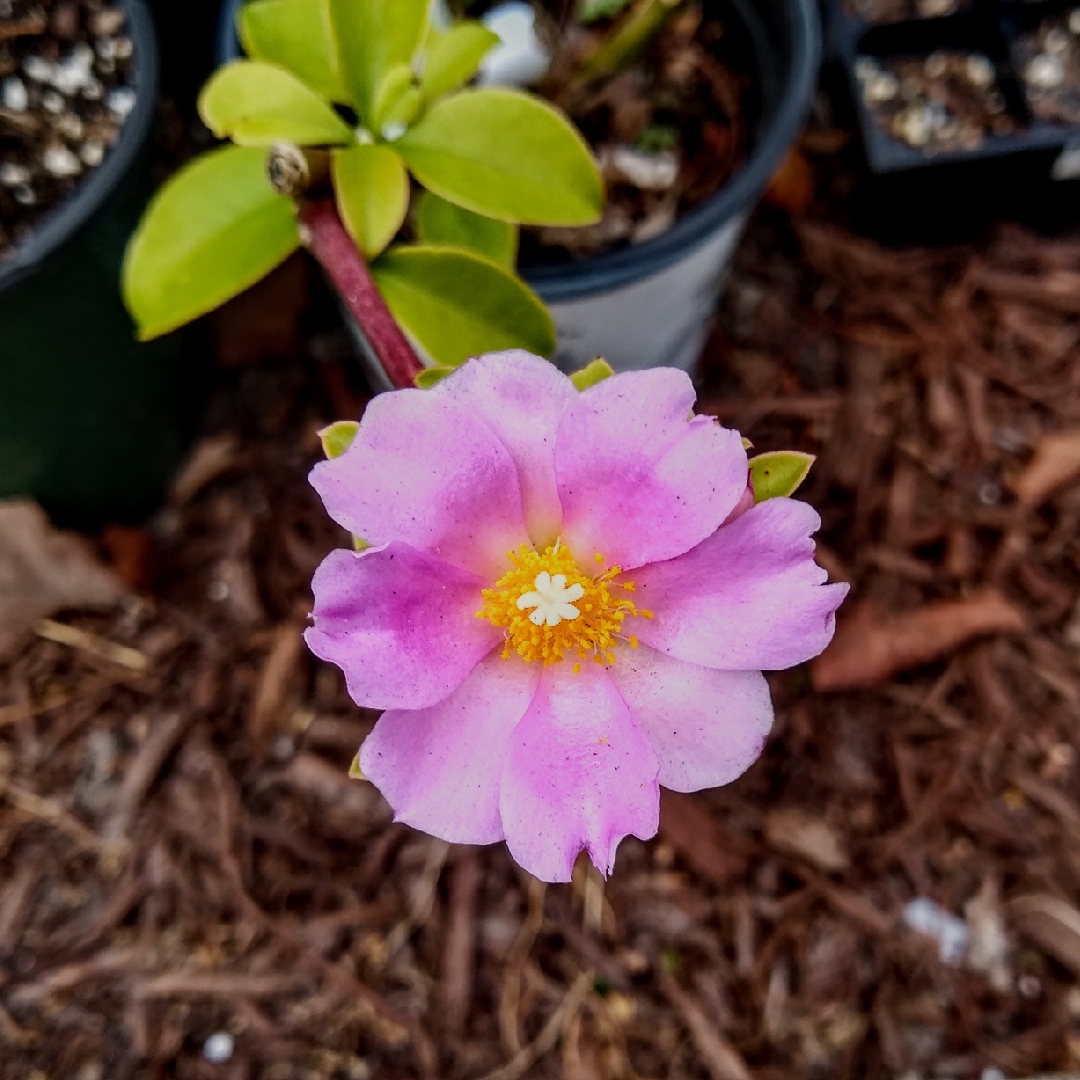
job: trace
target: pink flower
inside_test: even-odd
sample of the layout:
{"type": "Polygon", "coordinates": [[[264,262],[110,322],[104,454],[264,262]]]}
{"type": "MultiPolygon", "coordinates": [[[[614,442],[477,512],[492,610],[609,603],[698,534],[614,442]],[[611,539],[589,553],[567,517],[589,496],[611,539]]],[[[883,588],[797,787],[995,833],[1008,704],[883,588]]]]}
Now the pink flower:
{"type": "Polygon", "coordinates": [[[341,667],[356,703],[385,711],[361,749],[361,771],[385,795],[399,820],[448,841],[481,845],[504,840],[520,865],[543,881],[567,881],[581,849],[607,874],[621,838],[657,833],[660,785],[683,792],[727,784],[760,755],[774,715],[762,669],[784,669],[817,655],[829,641],[846,585],[830,584],[813,559],[817,514],[805,504],[784,497],[747,507],[748,460],[738,434],[691,412],[696,395],[686,374],[665,368],[616,375],[581,393],[548,362],[518,351],[473,359],[431,391],[403,390],[373,399],[346,454],[316,466],[310,478],[333,519],[374,546],[361,553],[335,550],[315,573],[314,623],[305,636],[314,654],[341,667]]]}

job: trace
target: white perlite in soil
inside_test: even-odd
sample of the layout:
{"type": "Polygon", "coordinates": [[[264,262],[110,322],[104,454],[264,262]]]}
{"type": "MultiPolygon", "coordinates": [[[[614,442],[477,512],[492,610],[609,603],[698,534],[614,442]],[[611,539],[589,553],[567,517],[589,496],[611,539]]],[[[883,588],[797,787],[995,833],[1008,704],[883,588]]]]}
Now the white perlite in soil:
{"type": "Polygon", "coordinates": [[[41,218],[65,200],[104,161],[136,105],[134,45],[128,33],[125,10],[102,0],[0,0],[0,258],[25,238],[41,218]]]}

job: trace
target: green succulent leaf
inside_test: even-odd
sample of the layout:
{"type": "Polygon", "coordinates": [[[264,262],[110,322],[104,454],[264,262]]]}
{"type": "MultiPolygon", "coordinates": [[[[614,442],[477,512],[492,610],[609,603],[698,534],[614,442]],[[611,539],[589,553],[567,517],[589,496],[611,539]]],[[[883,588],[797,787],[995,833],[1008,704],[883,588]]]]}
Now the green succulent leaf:
{"type": "Polygon", "coordinates": [[[422,191],[417,199],[414,221],[418,238],[422,243],[463,248],[474,251],[512,270],[516,260],[518,242],[518,230],[516,226],[479,215],[451,203],[428,191],[422,191]]]}
{"type": "Polygon", "coordinates": [[[388,72],[397,65],[410,65],[427,32],[431,0],[328,0],[331,21],[337,48],[340,69],[352,100],[362,118],[371,125],[376,96],[388,72]]]}
{"type": "Polygon", "coordinates": [[[570,375],[570,379],[575,387],[582,392],[594,386],[615,374],[614,369],[604,358],[597,358],[570,375]]]}
{"type": "Polygon", "coordinates": [[[328,459],[334,459],[342,456],[349,447],[356,436],[359,426],[358,421],[342,420],[333,423],[322,429],[318,433],[325,454],[328,459]]]}
{"type": "Polygon", "coordinates": [[[331,145],[348,143],[353,133],[328,104],[298,78],[282,67],[260,61],[238,60],[218,70],[203,89],[198,102],[199,113],[204,122],[218,138],[229,138],[240,145],[267,146],[277,142],[288,142],[300,145],[331,145]]]}
{"type": "Polygon", "coordinates": [[[558,110],[530,95],[507,89],[473,89],[442,99],[395,144],[420,183],[445,199],[481,215],[512,223],[576,225],[598,221],[603,205],[603,187],[598,170],[582,137],[558,110]]]}
{"type": "Polygon", "coordinates": [[[796,491],[805,479],[816,459],[814,455],[793,451],[776,451],[762,454],[750,459],[750,477],[756,504],[772,498],[790,496],[796,491]]]}
{"type": "Polygon", "coordinates": [[[475,75],[482,59],[500,40],[498,36],[478,22],[462,21],[432,42],[426,56],[420,86],[424,98],[430,102],[462,86],[475,75]]]}
{"type": "Polygon", "coordinates": [[[128,246],[123,269],[123,295],[143,341],[164,334],[215,308],[261,279],[301,244],[292,201],[272,190],[265,172],[265,151],[259,148],[227,146],[197,158],[172,177],[156,195],[128,246]]]}
{"type": "Polygon", "coordinates": [[[333,161],[333,179],[338,208],[348,231],[365,257],[370,260],[380,254],[401,227],[408,209],[409,193],[408,175],[402,160],[394,150],[384,145],[357,145],[334,153],[333,161]]]}
{"type": "Polygon", "coordinates": [[[319,94],[332,101],[345,103],[350,99],[338,71],[338,61],[331,30],[327,0],[253,0],[242,6],[238,19],[238,29],[245,52],[250,58],[277,64],[289,70],[319,94]]]}
{"type": "Polygon", "coordinates": [[[520,347],[539,355],[549,356],[555,349],[555,329],[546,308],[521,280],[493,262],[465,250],[432,246],[402,246],[391,249],[372,264],[371,270],[382,295],[396,320],[424,349],[437,366],[456,367],[473,355],[520,347]]]}
{"type": "Polygon", "coordinates": [[[421,94],[415,85],[411,66],[401,63],[390,69],[380,86],[374,101],[371,122],[373,131],[385,138],[393,138],[389,129],[400,124],[403,130],[416,119],[422,104],[421,94]]]}
{"type": "Polygon", "coordinates": [[[425,369],[416,376],[414,381],[416,386],[421,389],[429,389],[441,382],[445,377],[453,372],[453,368],[441,366],[434,366],[425,369]]]}

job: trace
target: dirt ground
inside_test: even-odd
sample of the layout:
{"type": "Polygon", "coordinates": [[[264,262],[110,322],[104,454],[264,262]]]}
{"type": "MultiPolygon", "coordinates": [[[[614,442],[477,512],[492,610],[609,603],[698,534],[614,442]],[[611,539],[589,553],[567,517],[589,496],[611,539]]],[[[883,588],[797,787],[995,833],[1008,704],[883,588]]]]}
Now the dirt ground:
{"type": "Polygon", "coordinates": [[[314,661],[302,647],[312,571],[327,551],[346,542],[305,483],[322,423],[360,411],[344,339],[332,330],[294,332],[274,293],[303,281],[302,267],[217,320],[217,347],[228,362],[202,438],[168,506],[147,531],[110,529],[102,544],[134,592],[107,614],[63,612],[22,638],[0,670],[0,1076],[5,1080],[409,1078],[898,1078],[1023,1076],[1080,1069],[1080,775],[1075,757],[1080,704],[1080,243],[1042,240],[1010,227],[966,248],[889,252],[829,224],[796,223],[766,212],[754,223],[705,359],[701,409],[744,431],[759,451],[792,446],[821,455],[801,495],[822,512],[821,562],[854,587],[835,646],[818,664],[772,676],[778,719],[764,758],[728,789],[664,799],[660,838],[625,842],[604,894],[584,871],[574,885],[543,888],[519,873],[503,848],[449,848],[394,823],[378,793],[346,772],[374,717],[350,704],[337,671],[314,661]]]}

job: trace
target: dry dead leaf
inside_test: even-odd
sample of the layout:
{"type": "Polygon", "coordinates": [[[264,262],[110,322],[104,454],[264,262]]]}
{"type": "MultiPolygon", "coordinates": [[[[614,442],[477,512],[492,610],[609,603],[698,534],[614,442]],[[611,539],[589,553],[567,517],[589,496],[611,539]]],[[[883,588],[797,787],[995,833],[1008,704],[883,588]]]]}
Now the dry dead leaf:
{"type": "Polygon", "coordinates": [[[684,858],[691,868],[715,885],[723,887],[745,872],[747,861],[744,850],[733,846],[733,840],[720,826],[698,797],[662,789],[661,793],[660,836],[684,858]]]}
{"type": "Polygon", "coordinates": [[[1040,441],[1030,462],[1017,478],[1013,486],[1018,499],[1026,507],[1037,507],[1057,489],[1080,475],[1080,432],[1074,431],[1046,436],[1040,441]]]}
{"type": "Polygon", "coordinates": [[[108,609],[126,595],[122,583],[98,561],[88,543],[74,534],[54,530],[41,508],[31,501],[0,502],[0,660],[10,654],[25,634],[40,620],[68,608],[108,609]]]}
{"type": "Polygon", "coordinates": [[[1008,914],[1021,933],[1032,939],[1076,975],[1080,976],[1080,911],[1068,903],[1048,894],[1037,894],[1016,898],[1007,905],[1008,914]]]}
{"type": "Polygon", "coordinates": [[[886,615],[869,603],[862,604],[847,618],[840,621],[833,641],[812,666],[813,684],[818,691],[831,691],[871,685],[899,671],[943,657],[968,640],[996,633],[1021,633],[1028,628],[1023,612],[995,590],[990,589],[960,600],[938,602],[895,616],[886,615]]]}
{"type": "Polygon", "coordinates": [[[805,858],[821,870],[831,872],[845,870],[850,862],[841,837],[826,821],[799,809],[788,808],[773,811],[766,816],[764,828],[766,839],[771,846],[779,850],[805,858]]]}

